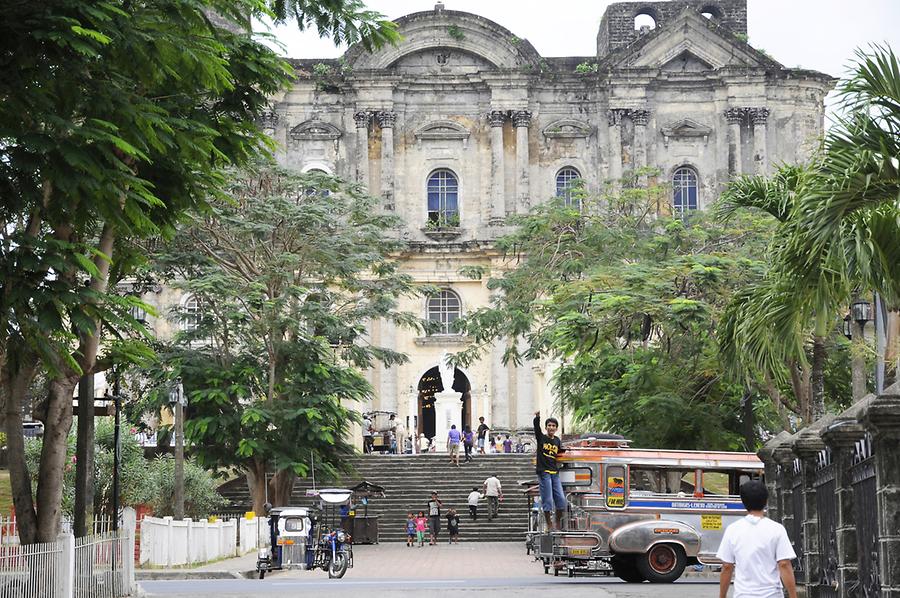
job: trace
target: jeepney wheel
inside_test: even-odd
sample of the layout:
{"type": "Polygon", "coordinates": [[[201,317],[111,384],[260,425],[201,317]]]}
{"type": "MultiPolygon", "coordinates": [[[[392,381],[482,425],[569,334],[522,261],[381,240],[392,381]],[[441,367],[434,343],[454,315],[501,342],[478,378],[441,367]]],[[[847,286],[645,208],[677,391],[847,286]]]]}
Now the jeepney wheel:
{"type": "Polygon", "coordinates": [[[328,576],[332,579],[338,579],[343,577],[347,570],[349,562],[347,556],[342,552],[337,552],[329,564],[328,569],[328,576]]]}
{"type": "Polygon", "coordinates": [[[628,583],[640,583],[646,580],[644,576],[637,568],[634,555],[623,555],[617,554],[612,557],[611,562],[614,575],[628,583]]]}
{"type": "Polygon", "coordinates": [[[686,556],[683,548],[675,544],[655,544],[648,552],[637,559],[637,569],[650,583],[672,583],[682,575],[686,565],[686,556]]]}

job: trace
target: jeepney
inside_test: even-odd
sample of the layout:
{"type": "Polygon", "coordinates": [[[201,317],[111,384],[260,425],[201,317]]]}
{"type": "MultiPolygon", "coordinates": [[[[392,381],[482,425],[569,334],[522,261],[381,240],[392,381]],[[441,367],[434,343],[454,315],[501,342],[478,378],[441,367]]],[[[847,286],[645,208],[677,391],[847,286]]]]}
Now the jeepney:
{"type": "Polygon", "coordinates": [[[567,572],[569,576],[583,573],[612,574],[628,582],[673,582],[681,576],[686,566],[700,564],[718,564],[715,556],[725,528],[746,514],[737,491],[744,481],[763,477],[763,464],[753,453],[641,449],[628,447],[628,441],[616,435],[600,435],[565,443],[565,451],[560,454],[560,476],[569,504],[566,529],[561,531],[540,530],[532,540],[546,572],[567,572]]]}

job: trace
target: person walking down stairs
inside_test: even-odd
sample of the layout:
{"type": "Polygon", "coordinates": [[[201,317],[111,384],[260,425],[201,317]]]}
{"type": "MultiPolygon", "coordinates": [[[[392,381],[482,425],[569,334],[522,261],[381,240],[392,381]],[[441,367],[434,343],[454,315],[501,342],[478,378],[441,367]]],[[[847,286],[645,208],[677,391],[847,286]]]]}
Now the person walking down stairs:
{"type": "Polygon", "coordinates": [[[483,490],[488,502],[488,517],[489,521],[498,516],[499,506],[499,501],[502,500],[502,487],[500,481],[495,475],[492,475],[487,478],[483,484],[483,490]]]}

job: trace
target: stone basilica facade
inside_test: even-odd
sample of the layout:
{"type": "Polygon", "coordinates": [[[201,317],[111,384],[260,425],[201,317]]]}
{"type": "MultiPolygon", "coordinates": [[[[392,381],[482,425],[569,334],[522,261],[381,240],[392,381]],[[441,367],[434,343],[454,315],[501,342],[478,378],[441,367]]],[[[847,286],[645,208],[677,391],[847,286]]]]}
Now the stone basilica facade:
{"type": "MultiPolygon", "coordinates": [[[[442,322],[443,334],[422,336],[381,321],[371,324],[371,341],[409,354],[407,365],[368,372],[377,397],[362,409],[394,411],[409,428],[441,440],[450,424],[477,426],[480,415],[496,430],[529,428],[534,410],[552,413],[552,363],[526,363],[523,367],[503,366],[501,344],[469,368],[449,373],[441,360],[469,342],[453,330],[452,320],[490,302],[486,280],[474,281],[459,275],[462,266],[484,266],[495,276],[508,267],[491,242],[508,230],[505,218],[564,192],[572,179],[581,179],[590,191],[641,165],[658,168],[673,185],[673,210],[702,209],[712,203],[732,175],[765,172],[775,163],[803,160],[823,133],[824,97],[834,84],[833,78],[814,71],[789,69],[747,44],[747,0],[692,0],[665,2],[628,2],[612,4],[602,17],[595,56],[554,58],[541,56],[532,44],[491,20],[438,5],[431,11],[410,14],[397,20],[403,42],[371,53],[355,45],[339,60],[293,60],[298,77],[293,87],[274,99],[264,126],[279,145],[278,158],[283,165],[302,171],[319,170],[360,182],[404,220],[408,249],[402,257],[403,269],[417,280],[444,289],[432,298],[407,301],[399,307],[442,322]]],[[[570,417],[557,414],[568,429],[570,417]]]]}

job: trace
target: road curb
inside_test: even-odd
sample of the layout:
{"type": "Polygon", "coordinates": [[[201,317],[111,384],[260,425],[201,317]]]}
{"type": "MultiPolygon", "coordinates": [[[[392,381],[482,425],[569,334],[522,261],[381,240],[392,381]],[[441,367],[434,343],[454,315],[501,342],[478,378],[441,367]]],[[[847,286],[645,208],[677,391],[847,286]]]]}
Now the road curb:
{"type": "Polygon", "coordinates": [[[146,571],[135,571],[135,577],[136,581],[186,580],[204,580],[227,579],[242,579],[246,577],[245,572],[231,571],[207,571],[175,570],[148,570],[146,571]]]}

